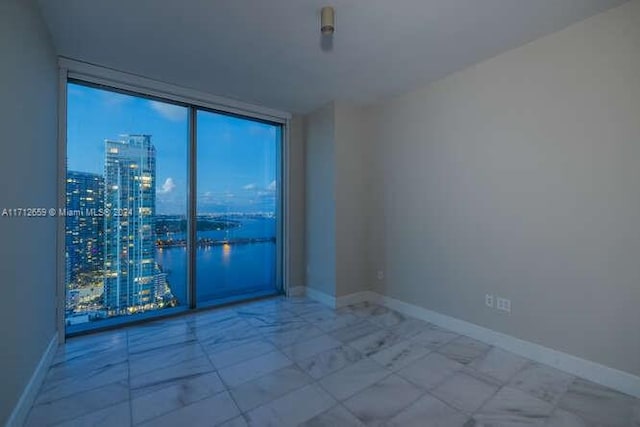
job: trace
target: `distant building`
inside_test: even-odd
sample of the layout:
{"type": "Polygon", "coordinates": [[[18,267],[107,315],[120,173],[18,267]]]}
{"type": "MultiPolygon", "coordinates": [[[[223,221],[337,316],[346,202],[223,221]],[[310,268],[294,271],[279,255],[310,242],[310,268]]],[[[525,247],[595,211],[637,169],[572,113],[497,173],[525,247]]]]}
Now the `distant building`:
{"type": "Polygon", "coordinates": [[[167,273],[161,271],[159,267],[156,267],[155,282],[155,293],[157,297],[161,297],[170,294],[170,292],[167,279],[168,275],[167,273]]]}
{"type": "Polygon", "coordinates": [[[156,301],[158,282],[156,278],[155,249],[156,154],[150,135],[123,135],[119,141],[105,140],[105,208],[110,209],[111,215],[105,217],[104,238],[104,265],[105,271],[104,294],[104,305],[111,315],[151,308],[156,301]]]}
{"type": "Polygon", "coordinates": [[[65,244],[66,250],[65,275],[66,283],[70,284],[76,281],[81,273],[97,272],[103,269],[104,261],[104,251],[103,247],[104,227],[103,217],[97,215],[104,202],[104,180],[101,175],[83,172],[67,171],[66,186],[66,210],[77,214],[65,216],[65,244]]]}

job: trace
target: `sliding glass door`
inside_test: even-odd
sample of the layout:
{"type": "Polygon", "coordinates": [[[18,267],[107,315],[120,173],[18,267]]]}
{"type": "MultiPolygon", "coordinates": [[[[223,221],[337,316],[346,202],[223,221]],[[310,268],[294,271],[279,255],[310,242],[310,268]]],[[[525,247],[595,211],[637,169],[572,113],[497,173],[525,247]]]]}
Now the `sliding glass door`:
{"type": "Polygon", "coordinates": [[[76,82],[67,84],[66,204],[55,212],[65,220],[65,321],[67,334],[213,304],[276,293],[280,290],[280,170],[282,125],[197,109],[192,106],[76,82]],[[189,213],[189,199],[195,208],[189,213]],[[189,238],[189,230],[194,230],[193,238],[189,238]]]}
{"type": "Polygon", "coordinates": [[[195,256],[196,264],[196,294],[199,305],[275,293],[277,289],[278,240],[279,160],[281,133],[280,126],[239,117],[199,110],[197,115],[197,247],[195,256]]]}

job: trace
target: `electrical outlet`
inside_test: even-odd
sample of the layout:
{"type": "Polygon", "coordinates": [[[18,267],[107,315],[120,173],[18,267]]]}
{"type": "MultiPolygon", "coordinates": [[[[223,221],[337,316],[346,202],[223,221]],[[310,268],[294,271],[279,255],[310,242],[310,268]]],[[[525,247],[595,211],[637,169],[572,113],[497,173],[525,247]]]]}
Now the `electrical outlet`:
{"type": "Polygon", "coordinates": [[[485,303],[487,307],[493,308],[494,306],[494,296],[489,294],[486,294],[485,297],[485,303]]]}
{"type": "Polygon", "coordinates": [[[503,297],[498,297],[496,301],[496,308],[503,311],[511,313],[511,303],[510,299],[502,298],[503,297]]]}
{"type": "Polygon", "coordinates": [[[379,280],[383,280],[384,278],[384,272],[382,270],[378,270],[377,273],[377,279],[379,280]]]}

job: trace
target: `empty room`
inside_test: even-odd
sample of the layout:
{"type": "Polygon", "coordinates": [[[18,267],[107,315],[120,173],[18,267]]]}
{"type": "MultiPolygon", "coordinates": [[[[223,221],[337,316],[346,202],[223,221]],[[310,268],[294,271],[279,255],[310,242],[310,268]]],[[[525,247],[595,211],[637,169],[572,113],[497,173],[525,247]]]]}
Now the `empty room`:
{"type": "Polygon", "coordinates": [[[0,311],[0,424],[9,427],[84,426],[196,426],[640,427],[640,0],[0,0],[0,261],[4,307],[0,311]]]}

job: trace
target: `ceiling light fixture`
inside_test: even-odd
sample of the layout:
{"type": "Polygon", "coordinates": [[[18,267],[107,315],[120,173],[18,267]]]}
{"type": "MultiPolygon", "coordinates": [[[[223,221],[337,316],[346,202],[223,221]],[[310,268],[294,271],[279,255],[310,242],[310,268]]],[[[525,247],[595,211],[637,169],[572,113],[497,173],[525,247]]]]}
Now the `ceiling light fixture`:
{"type": "Polygon", "coordinates": [[[335,30],[335,15],[333,7],[326,6],[321,9],[321,31],[322,35],[328,36],[333,34],[335,30]]]}

